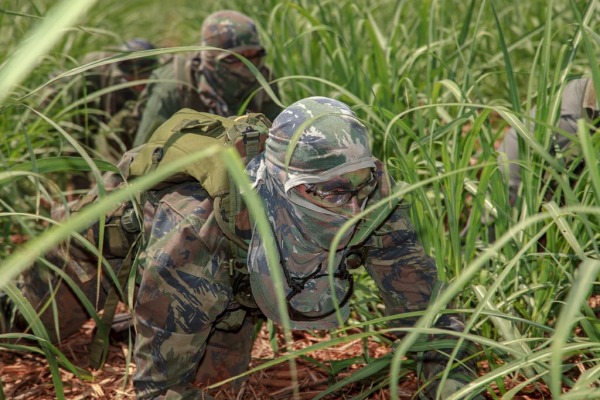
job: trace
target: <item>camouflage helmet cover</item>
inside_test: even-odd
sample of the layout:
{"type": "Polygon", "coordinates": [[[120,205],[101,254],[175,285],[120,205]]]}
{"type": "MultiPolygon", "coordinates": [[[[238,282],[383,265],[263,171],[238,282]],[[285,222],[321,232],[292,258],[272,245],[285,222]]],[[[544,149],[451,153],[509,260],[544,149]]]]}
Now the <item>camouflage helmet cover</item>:
{"type": "Polygon", "coordinates": [[[128,52],[147,50],[155,49],[155,47],[152,43],[145,39],[135,38],[136,39],[131,39],[125,42],[120,48],[121,51],[128,52]]]}
{"type": "MultiPolygon", "coordinates": [[[[127,60],[118,63],[118,67],[125,75],[138,75],[147,74],[159,66],[159,62],[158,57],[154,56],[146,57],[127,60]]],[[[155,49],[155,46],[146,39],[136,38],[127,41],[119,47],[118,51],[124,54],[139,51],[150,50],[155,49]]]]}
{"type": "Polygon", "coordinates": [[[262,49],[262,47],[256,25],[254,21],[245,15],[232,10],[222,10],[209,15],[205,20],[202,27],[201,40],[201,45],[231,50],[240,48],[249,49],[253,48],[262,49]]]}
{"type": "Polygon", "coordinates": [[[285,185],[285,191],[302,183],[316,183],[325,182],[344,173],[374,167],[366,128],[347,105],[337,100],[318,96],[313,96],[299,101],[288,107],[275,118],[266,143],[265,154],[267,164],[273,175],[278,176],[281,183],[285,185]],[[298,136],[292,158],[287,161],[289,146],[295,142],[294,137],[298,136]]]}

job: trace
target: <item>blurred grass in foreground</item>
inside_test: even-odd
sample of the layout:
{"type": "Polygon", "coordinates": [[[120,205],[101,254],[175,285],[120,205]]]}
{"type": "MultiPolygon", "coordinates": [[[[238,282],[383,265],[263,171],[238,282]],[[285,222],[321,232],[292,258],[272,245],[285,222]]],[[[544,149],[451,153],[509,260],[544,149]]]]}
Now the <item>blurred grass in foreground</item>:
{"type": "MultiPolygon", "coordinates": [[[[581,146],[586,168],[577,174],[551,155],[547,140],[560,108],[560,95],[567,80],[583,74],[592,76],[597,89],[600,85],[598,62],[598,6],[596,1],[420,1],[268,1],[256,2],[224,1],[201,7],[191,0],[157,1],[9,1],[0,5],[0,128],[3,134],[0,150],[0,286],[30,319],[37,344],[47,357],[58,399],[65,397],[57,366],[71,369],[80,379],[89,379],[88,372],[77,370],[57,348],[50,345],[34,313],[10,281],[55,244],[70,237],[114,205],[168,172],[159,170],[124,191],[111,194],[90,209],[60,226],[54,226],[45,203],[66,201],[74,195],[66,188],[69,177],[75,170],[94,171],[96,177],[112,167],[82,143],[86,128],[72,124],[72,108],[58,97],[48,105],[43,99],[46,87],[62,93],[70,79],[50,80],[51,71],[77,72],[82,55],[130,37],[145,37],[161,47],[197,45],[202,18],[218,8],[236,8],[257,20],[268,52],[268,62],[278,76],[284,105],[313,94],[334,97],[350,104],[371,130],[374,153],[385,160],[392,176],[409,184],[402,189],[423,243],[436,261],[440,275],[450,285],[397,346],[393,355],[377,360],[365,359],[366,367],[339,385],[378,375],[377,388],[388,385],[393,396],[409,362],[401,358],[428,336],[443,333],[430,327],[432,318],[451,301],[465,314],[470,331],[460,338],[478,343],[489,368],[468,390],[472,392],[494,385],[501,398],[510,399],[527,385],[548,386],[554,399],[598,398],[600,326],[596,311],[586,303],[591,294],[598,293],[600,222],[600,134],[591,135],[582,120],[574,143],[581,146]],[[516,206],[509,205],[507,185],[498,166],[496,147],[509,124],[517,131],[524,149],[520,168],[524,171],[522,191],[516,206]],[[64,165],[59,157],[76,153],[81,162],[64,165]],[[535,122],[527,120],[533,105],[538,110],[535,122]],[[15,236],[28,238],[26,244],[13,244],[15,236]],[[513,387],[504,386],[507,376],[519,383],[513,387]],[[392,374],[382,379],[377,372],[389,369],[392,374]]],[[[381,336],[385,321],[371,281],[360,270],[350,326],[364,329],[358,336],[381,336]]],[[[331,340],[269,362],[258,369],[357,338],[340,330],[331,340]]],[[[240,178],[241,167],[231,155],[222,154],[229,169],[240,178]]],[[[260,205],[255,198],[251,203],[258,216],[260,205]]]]}

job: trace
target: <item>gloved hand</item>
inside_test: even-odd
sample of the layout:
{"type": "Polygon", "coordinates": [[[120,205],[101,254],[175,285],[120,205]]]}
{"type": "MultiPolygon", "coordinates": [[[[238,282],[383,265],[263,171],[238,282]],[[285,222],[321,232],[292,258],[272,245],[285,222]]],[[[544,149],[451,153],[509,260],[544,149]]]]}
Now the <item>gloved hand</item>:
{"type": "MultiPolygon", "coordinates": [[[[425,342],[421,344],[420,348],[429,350],[418,353],[416,358],[418,375],[425,387],[423,393],[427,399],[434,400],[438,399],[445,400],[471,382],[477,378],[477,364],[473,356],[477,350],[473,344],[465,341],[461,345],[454,359],[454,366],[449,372],[443,386],[439,387],[444,370],[448,368],[449,356],[458,344],[456,336],[448,334],[449,335],[433,335],[425,342]],[[440,396],[437,396],[438,388],[440,396]]],[[[453,315],[442,315],[436,323],[436,327],[459,332],[464,329],[463,321],[458,317],[453,315]]],[[[485,400],[484,396],[479,394],[474,397],[464,396],[461,399],[468,399],[485,400]]]]}
{"type": "MultiPolygon", "coordinates": [[[[445,380],[443,387],[439,389],[439,397],[436,399],[444,400],[448,399],[455,393],[462,389],[466,384],[456,379],[449,378],[445,380]]],[[[427,399],[431,400],[435,400],[437,394],[440,381],[436,381],[427,386],[424,392],[427,399]]],[[[479,394],[474,397],[469,398],[474,400],[485,400],[485,396],[479,394]]],[[[468,398],[466,395],[463,399],[468,398]]]]}

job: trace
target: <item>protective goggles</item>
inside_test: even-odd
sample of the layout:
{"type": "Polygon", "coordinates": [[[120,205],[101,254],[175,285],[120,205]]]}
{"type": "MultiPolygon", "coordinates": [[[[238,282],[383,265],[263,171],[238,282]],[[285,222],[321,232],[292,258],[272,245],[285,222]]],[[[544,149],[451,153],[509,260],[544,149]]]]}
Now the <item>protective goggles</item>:
{"type": "Polygon", "coordinates": [[[139,76],[145,74],[150,74],[152,70],[158,67],[159,63],[157,58],[153,57],[149,57],[147,58],[142,58],[127,60],[118,63],[117,65],[123,74],[131,76],[139,76]]]}
{"type": "MultiPolygon", "coordinates": [[[[266,49],[255,49],[253,50],[243,50],[236,53],[244,57],[253,63],[253,64],[258,65],[266,54],[266,49]]],[[[242,60],[234,54],[222,52],[213,58],[216,63],[220,63],[231,66],[235,66],[243,64],[242,60]]]]}
{"type": "Polygon", "coordinates": [[[372,172],[370,178],[370,179],[363,183],[353,190],[342,191],[338,190],[328,191],[324,191],[319,188],[317,184],[304,184],[306,193],[319,198],[324,207],[329,208],[339,207],[345,205],[354,197],[361,201],[369,197],[375,189],[377,185],[377,179],[372,172]]]}

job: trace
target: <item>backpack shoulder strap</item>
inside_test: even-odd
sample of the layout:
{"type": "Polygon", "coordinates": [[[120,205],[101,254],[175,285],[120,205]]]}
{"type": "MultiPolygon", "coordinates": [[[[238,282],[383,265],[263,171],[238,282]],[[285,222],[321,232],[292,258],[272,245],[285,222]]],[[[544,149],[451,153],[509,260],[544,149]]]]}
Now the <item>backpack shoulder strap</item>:
{"type": "MultiPolygon", "coordinates": [[[[252,113],[238,117],[234,119],[234,126],[226,132],[233,145],[246,163],[263,151],[265,141],[267,137],[267,133],[271,123],[263,114],[257,113],[252,113]]],[[[236,235],[236,217],[243,211],[243,202],[238,185],[230,177],[229,182],[229,192],[227,196],[221,197],[216,197],[214,202],[215,218],[221,230],[229,240],[233,259],[240,261],[245,261],[248,244],[246,241],[236,235]],[[225,221],[224,215],[228,218],[225,221]]]]}
{"type": "Polygon", "coordinates": [[[201,101],[198,95],[198,86],[197,76],[194,74],[198,71],[200,63],[200,58],[198,57],[191,58],[187,57],[178,56],[174,58],[173,65],[173,70],[175,78],[177,82],[177,92],[180,97],[180,103],[182,107],[191,108],[200,111],[208,111],[201,101]]]}

